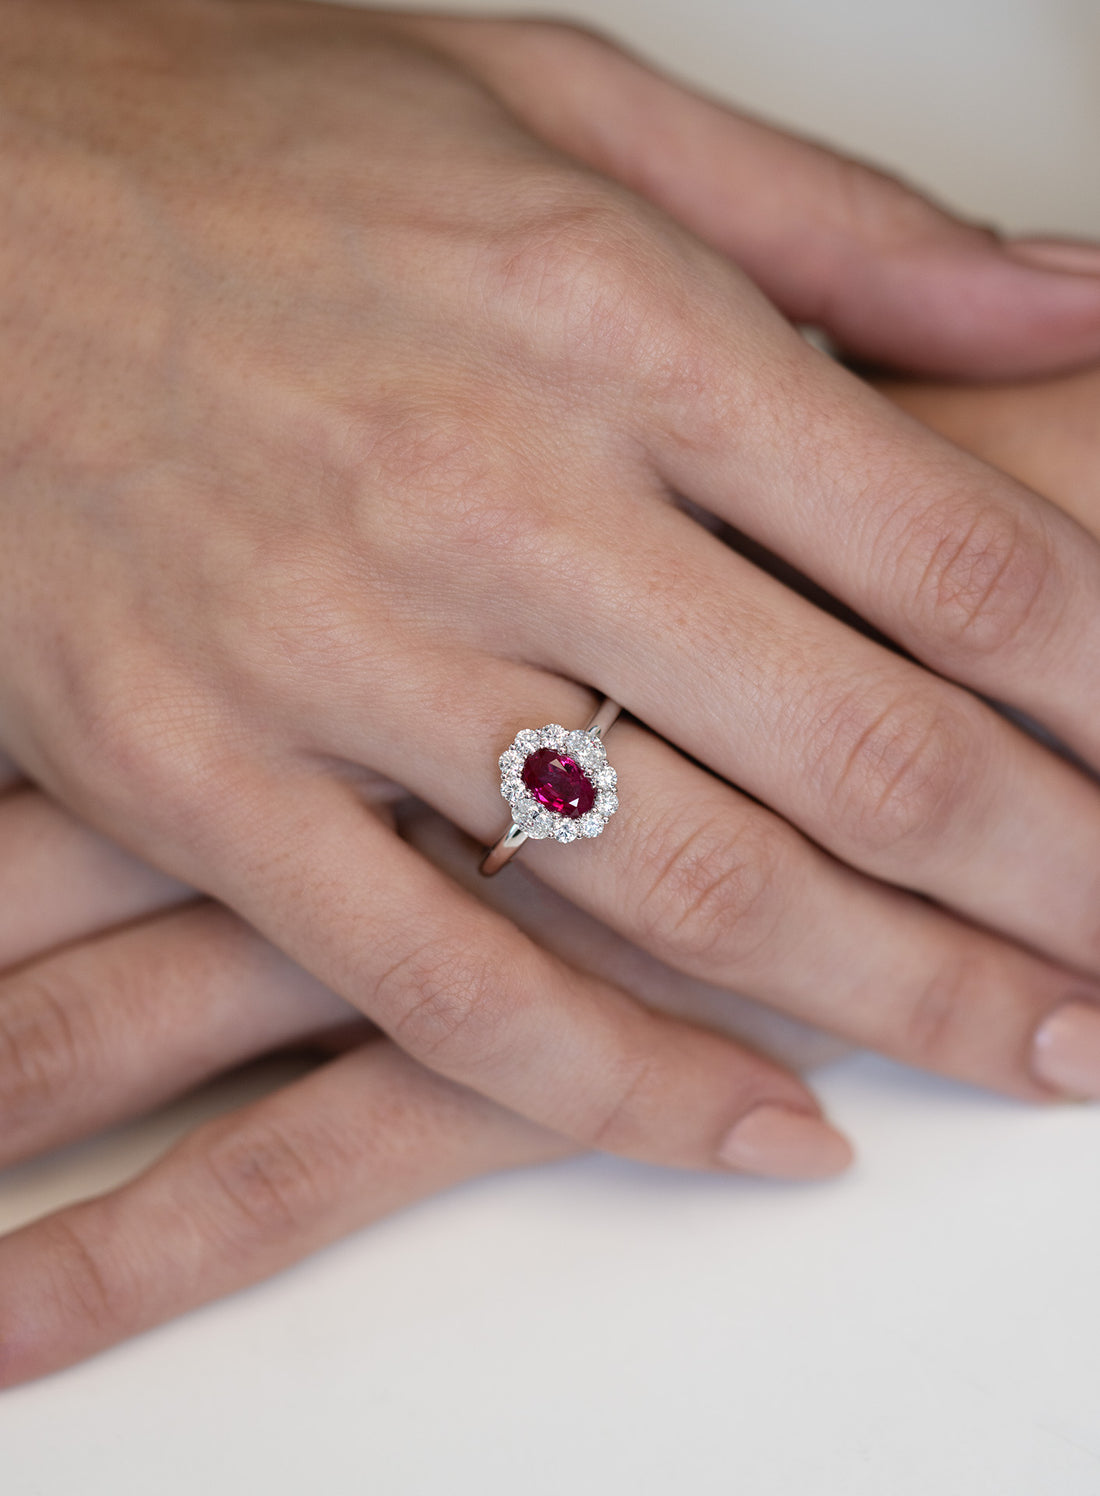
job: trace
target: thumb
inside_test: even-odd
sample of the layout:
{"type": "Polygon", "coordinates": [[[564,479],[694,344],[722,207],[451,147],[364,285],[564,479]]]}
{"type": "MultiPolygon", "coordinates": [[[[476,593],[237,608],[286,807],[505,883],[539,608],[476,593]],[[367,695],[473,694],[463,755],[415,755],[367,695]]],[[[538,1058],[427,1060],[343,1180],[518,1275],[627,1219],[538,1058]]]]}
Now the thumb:
{"type": "Polygon", "coordinates": [[[1100,247],[1057,240],[1005,242],[983,227],[961,221],[914,190],[879,171],[694,94],[588,32],[556,23],[433,21],[435,39],[464,60],[525,124],[547,141],[649,198],[703,240],[732,257],[790,319],[818,325],[857,357],[929,375],[990,379],[1039,376],[1100,358],[1100,247]]]}

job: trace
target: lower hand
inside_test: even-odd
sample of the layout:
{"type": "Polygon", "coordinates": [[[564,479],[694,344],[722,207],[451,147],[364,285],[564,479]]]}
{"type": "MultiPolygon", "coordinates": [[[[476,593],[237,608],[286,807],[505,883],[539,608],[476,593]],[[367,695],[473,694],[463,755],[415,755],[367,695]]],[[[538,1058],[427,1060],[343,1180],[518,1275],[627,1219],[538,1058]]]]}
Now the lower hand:
{"type": "MultiPolygon", "coordinates": [[[[0,1170],[136,1117],[240,1064],[289,1048],[322,1060],[316,1069],[258,1102],[199,1127],[140,1177],[100,1198],[67,1207],[0,1240],[0,1388],[53,1371],[219,1296],[240,1289],[390,1212],[472,1176],[567,1155],[574,1145],[431,1073],[366,1024],[359,1012],[316,982],[230,913],[126,854],[9,773],[0,801],[0,1170]]],[[[478,878],[467,841],[439,816],[405,807],[401,832],[436,865],[492,901],[500,912],[585,969],[627,988],[648,1003],[748,1041],[787,1064],[803,1065],[835,1054],[835,1042],[712,986],[682,977],[520,871],[489,884],[478,878]]],[[[805,1173],[797,1128],[786,1137],[786,1154],[746,1145],[741,1166],[762,1173],[805,1173]]],[[[844,1163],[847,1149],[837,1137],[835,1164],[844,1163]]]]}

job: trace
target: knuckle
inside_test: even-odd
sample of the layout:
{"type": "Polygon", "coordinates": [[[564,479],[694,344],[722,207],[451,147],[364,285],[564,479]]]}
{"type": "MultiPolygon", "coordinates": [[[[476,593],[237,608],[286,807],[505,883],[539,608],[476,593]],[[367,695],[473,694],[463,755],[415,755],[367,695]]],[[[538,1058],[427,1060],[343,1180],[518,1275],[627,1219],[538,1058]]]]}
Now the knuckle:
{"type": "Polygon", "coordinates": [[[678,823],[662,823],[651,829],[641,848],[639,862],[647,869],[646,886],[638,910],[647,942],[678,965],[712,971],[716,965],[745,962],[771,939],[782,912],[785,860],[779,838],[745,818],[721,813],[692,827],[686,839],[678,823]]]}
{"type": "Polygon", "coordinates": [[[498,963],[491,965],[451,941],[431,941],[402,956],[375,984],[376,1013],[397,1043],[414,1056],[430,1064],[439,1062],[451,1071],[485,1070],[500,1061],[501,1037],[507,1023],[507,992],[520,990],[498,963]]]}
{"type": "MultiPolygon", "coordinates": [[[[84,749],[77,805],[90,802],[101,820],[127,824],[136,839],[130,850],[160,859],[166,844],[174,849],[224,846],[224,825],[247,806],[252,765],[241,755],[240,695],[232,707],[228,691],[217,697],[196,681],[155,670],[144,680],[137,670],[131,680],[120,684],[111,674],[103,677],[93,708],[80,723],[79,737],[84,749]]],[[[238,672],[236,685],[247,684],[238,672]]]]}
{"type": "Polygon", "coordinates": [[[1053,576],[1055,561],[1051,541],[1041,525],[1002,504],[955,504],[926,511],[911,527],[901,554],[902,573],[909,576],[918,628],[956,656],[979,658],[1003,653],[1017,644],[1036,621],[1044,602],[1058,595],[1053,576]]]}
{"type": "Polygon", "coordinates": [[[845,230],[882,251],[903,247],[942,229],[942,214],[928,200],[893,176],[864,162],[823,150],[821,160],[826,187],[825,202],[832,204],[845,230]]]}
{"type": "Polygon", "coordinates": [[[112,674],[104,672],[90,693],[93,705],[81,725],[81,739],[85,746],[85,776],[98,800],[125,809],[155,807],[160,824],[187,824],[194,818],[195,785],[203,784],[203,794],[216,791],[216,776],[211,773],[211,743],[215,740],[214,713],[206,711],[193,686],[156,671],[146,676],[137,668],[127,671],[121,661],[117,669],[128,677],[121,682],[112,674]]]}
{"type": "Polygon", "coordinates": [[[659,229],[643,207],[604,183],[588,182],[571,171],[545,167],[541,173],[539,200],[530,206],[523,224],[501,238],[485,258],[491,301],[504,310],[506,325],[531,327],[535,340],[568,365],[568,369],[613,367],[619,375],[641,356],[675,287],[659,229]]]}
{"type": "Polygon", "coordinates": [[[124,1271],[121,1256],[110,1256],[106,1237],[102,1246],[95,1232],[86,1228],[84,1211],[77,1207],[39,1223],[38,1259],[48,1276],[52,1293],[65,1312],[67,1320],[101,1333],[112,1333],[138,1319],[135,1287],[124,1271]]]}
{"type": "Polygon", "coordinates": [[[596,50],[622,56],[622,50],[610,34],[587,22],[572,18],[541,16],[522,22],[526,35],[546,45],[555,45],[575,51],[589,51],[596,50]]]}
{"type": "Polygon", "coordinates": [[[909,1001],[903,1015],[897,1051],[902,1058],[924,1068],[951,1072],[966,1044],[966,1030],[973,1025],[974,997],[985,979],[979,965],[972,959],[960,956],[935,972],[909,1001]]]}
{"type": "Polygon", "coordinates": [[[630,1152],[647,1134],[646,1116],[651,1109],[647,1104],[647,1097],[657,1073],[657,1064],[651,1055],[643,1054],[625,1062],[601,1098],[599,1106],[575,1129],[575,1139],[588,1149],[612,1152],[630,1152]]]}
{"type": "Polygon", "coordinates": [[[846,841],[862,856],[874,858],[917,843],[935,845],[973,794],[978,757],[974,745],[979,739],[969,714],[940,694],[918,687],[902,696],[872,697],[857,693],[844,698],[817,728],[809,744],[815,775],[821,782],[835,822],[842,828],[846,841]]]}
{"type": "Polygon", "coordinates": [[[0,988],[0,1111],[7,1131],[38,1123],[87,1079],[89,1053],[95,1040],[89,1007],[77,986],[63,980],[59,972],[40,972],[11,979],[0,988]]]}
{"type": "Polygon", "coordinates": [[[217,1135],[205,1145],[205,1171],[214,1187],[215,1217],[220,1234],[242,1250],[259,1249],[293,1239],[312,1225],[323,1208],[322,1165],[311,1149],[269,1121],[217,1135]]]}

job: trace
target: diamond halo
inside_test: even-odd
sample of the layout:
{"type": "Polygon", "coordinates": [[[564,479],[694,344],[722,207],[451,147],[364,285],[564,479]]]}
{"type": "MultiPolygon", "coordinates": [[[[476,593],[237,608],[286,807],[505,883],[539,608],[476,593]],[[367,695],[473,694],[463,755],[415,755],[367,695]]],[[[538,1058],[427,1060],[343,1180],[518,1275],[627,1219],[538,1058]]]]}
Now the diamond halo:
{"type": "Polygon", "coordinates": [[[553,838],[566,844],[580,837],[592,838],[600,834],[618,807],[616,772],[609,764],[600,735],[581,730],[568,731],[556,723],[538,729],[522,729],[500,757],[501,793],[510,806],[514,823],[532,839],[553,838]],[[537,799],[537,794],[524,781],[524,767],[529,759],[543,749],[549,749],[575,765],[593,794],[593,804],[583,815],[573,817],[556,811],[537,799]]]}

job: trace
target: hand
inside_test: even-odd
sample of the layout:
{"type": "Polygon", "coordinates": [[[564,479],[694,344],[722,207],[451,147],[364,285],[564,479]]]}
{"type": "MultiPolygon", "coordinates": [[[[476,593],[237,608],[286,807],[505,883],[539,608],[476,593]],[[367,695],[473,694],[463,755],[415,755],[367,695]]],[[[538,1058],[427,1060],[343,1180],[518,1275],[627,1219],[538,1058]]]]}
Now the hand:
{"type": "MultiPolygon", "coordinates": [[[[44,1374],[275,1270],[334,1238],[435,1189],[477,1173],[562,1155],[569,1145],[434,1077],[382,1040],[363,1042],[355,1010],[328,993],[228,914],[117,850],[39,795],[25,790],[0,802],[0,966],[11,972],[0,984],[0,1168],[126,1119],[223,1069],[278,1046],[305,1043],[321,1051],[359,1046],[261,1103],[199,1129],[141,1178],[99,1200],[69,1207],[0,1241],[0,1386],[44,1374]]],[[[678,975],[617,937],[525,873],[487,883],[477,881],[460,837],[439,818],[422,812],[405,819],[403,831],[435,864],[490,899],[518,925],[650,1003],[749,1039],[790,1064],[826,1057],[811,1035],[728,994],[678,975]]],[[[891,384],[887,393],[972,451],[1004,463],[1100,534],[1100,484],[1096,483],[1100,371],[1040,384],[992,389],[891,384]]],[[[0,765],[0,789],[15,783],[14,767],[0,765]]]]}
{"type": "MultiPolygon", "coordinates": [[[[327,1057],[318,1069],[260,1101],[197,1129],[138,1179],[97,1199],[65,1208],[0,1240],[0,1388],[54,1371],[219,1295],[244,1287],[358,1227],[460,1180],[489,1171],[564,1156],[571,1145],[425,1070],[378,1036],[353,1008],[328,992],[228,913],[124,854],[36,792],[24,787],[0,799],[0,1169],[122,1122],[238,1064],[291,1045],[327,1057]]],[[[461,837],[440,817],[405,807],[401,830],[438,865],[473,885],[525,929],[551,932],[555,949],[650,1002],[747,1038],[791,1063],[823,1058],[822,1042],[787,1021],[662,967],[529,877],[479,881],[461,837]]]]}
{"type": "Polygon", "coordinates": [[[551,958],[401,842],[370,804],[403,786],[482,840],[501,829],[494,760],[520,724],[583,721],[598,688],[635,714],[612,734],[625,808],[599,842],[529,850],[545,881],[671,966],[898,1057],[1039,1101],[1067,1087],[1065,1047],[1036,1040],[1051,1017],[1095,1058],[1095,985],[1057,963],[1096,972],[1100,795],[961,688],[970,685],[1025,708],[1095,762],[1091,629],[1100,554],[1068,519],[917,427],[803,343],[717,249],[740,256],[791,314],[816,317],[857,352],[972,373],[1058,366],[1100,353],[1100,277],[1044,272],[881,180],[692,99],[586,37],[551,27],[398,18],[297,6],[7,2],[0,93],[4,109],[0,558],[0,742],[31,778],[152,863],[227,904],[431,1067],[581,1144],[690,1167],[782,1167],[791,1127],[800,1127],[802,1172],[827,1173],[847,1157],[799,1080],[708,1030],[659,1018],[615,987],[551,958]],[[674,492],[740,527],[841,597],[940,675],[847,630],[726,549],[669,499],[674,492]],[[632,181],[718,249],[575,158],[632,181]],[[1033,956],[967,920],[1033,944],[1033,956]]]}
{"type": "Polygon", "coordinates": [[[998,385],[992,387],[891,381],[882,381],[882,392],[927,425],[1051,499],[1092,534],[1100,537],[1100,366],[1060,378],[998,385]]]}
{"type": "MultiPolygon", "coordinates": [[[[0,985],[0,1168],[125,1119],[226,1068],[288,1043],[348,1053],[258,1104],[201,1128],[137,1181],[99,1200],[71,1207],[0,1241],[0,1385],[43,1374],[276,1270],[316,1247],[438,1188],[476,1173],[561,1156],[569,1145],[434,1077],[382,1040],[364,1042],[355,1010],[328,993],[222,909],[188,901],[191,892],[120,852],[39,795],[25,790],[0,802],[0,965],[13,971],[0,985]]],[[[488,883],[477,880],[462,840],[444,820],[421,811],[403,818],[403,833],[437,865],[491,901],[520,927],[653,1005],[745,1038],[789,1064],[827,1058],[826,1041],[720,990],[680,976],[619,938],[525,873],[488,883]]],[[[1014,471],[1100,534],[1099,426],[1100,370],[1026,386],[986,388],[889,383],[883,390],[963,446],[1014,471]]]]}

